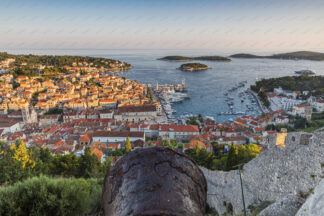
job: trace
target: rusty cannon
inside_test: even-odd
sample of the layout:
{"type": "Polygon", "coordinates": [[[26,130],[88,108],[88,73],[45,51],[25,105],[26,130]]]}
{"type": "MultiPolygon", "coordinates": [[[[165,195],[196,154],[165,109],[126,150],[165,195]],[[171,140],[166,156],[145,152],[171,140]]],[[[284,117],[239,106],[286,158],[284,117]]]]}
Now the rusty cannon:
{"type": "Polygon", "coordinates": [[[133,215],[138,216],[153,215],[194,216],[204,215],[205,211],[207,195],[207,185],[206,180],[202,172],[193,160],[185,155],[165,147],[149,147],[135,150],[127,154],[116,162],[114,166],[110,168],[105,178],[102,198],[102,202],[105,216],[120,216],[133,215]]]}

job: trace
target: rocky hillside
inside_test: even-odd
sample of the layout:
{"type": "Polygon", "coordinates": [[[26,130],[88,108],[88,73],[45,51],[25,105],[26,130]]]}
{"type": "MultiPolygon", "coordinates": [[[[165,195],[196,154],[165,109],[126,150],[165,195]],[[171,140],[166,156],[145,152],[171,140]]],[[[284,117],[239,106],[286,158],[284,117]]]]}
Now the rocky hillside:
{"type": "MultiPolygon", "coordinates": [[[[324,174],[324,133],[311,134],[305,133],[289,133],[286,138],[285,147],[280,147],[276,145],[276,136],[270,137],[266,149],[257,157],[244,166],[242,175],[246,206],[252,211],[261,210],[267,207],[260,215],[295,215],[307,197],[311,193],[321,180],[324,174]]],[[[240,182],[238,171],[231,171],[227,172],[217,171],[210,171],[201,167],[205,175],[208,185],[208,204],[215,209],[221,214],[232,210],[236,215],[241,214],[243,209],[240,182]]]]}
{"type": "Polygon", "coordinates": [[[296,215],[297,216],[313,216],[324,215],[324,179],[322,179],[320,183],[315,189],[314,191],[309,197],[299,210],[296,215]]]}

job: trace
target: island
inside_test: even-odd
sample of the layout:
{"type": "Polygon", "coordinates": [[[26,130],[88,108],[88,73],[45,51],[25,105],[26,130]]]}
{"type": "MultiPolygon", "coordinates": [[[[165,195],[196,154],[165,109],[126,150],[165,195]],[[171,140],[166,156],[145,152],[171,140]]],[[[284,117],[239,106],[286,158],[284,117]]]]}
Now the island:
{"type": "Polygon", "coordinates": [[[195,57],[177,56],[166,56],[162,58],[157,59],[159,60],[174,61],[187,61],[198,60],[215,61],[231,61],[231,59],[226,57],[218,56],[201,56],[195,57]]]}
{"type": "Polygon", "coordinates": [[[251,54],[243,53],[236,54],[229,56],[232,58],[250,58],[248,59],[255,58],[263,58],[274,59],[293,60],[307,60],[320,61],[324,61],[324,53],[307,51],[299,51],[295,52],[285,53],[280,54],[276,54],[268,56],[260,56],[251,54]]]}
{"type": "Polygon", "coordinates": [[[182,64],[179,69],[181,70],[188,71],[199,71],[209,69],[209,67],[207,65],[199,63],[189,63],[185,64],[182,64]]]}

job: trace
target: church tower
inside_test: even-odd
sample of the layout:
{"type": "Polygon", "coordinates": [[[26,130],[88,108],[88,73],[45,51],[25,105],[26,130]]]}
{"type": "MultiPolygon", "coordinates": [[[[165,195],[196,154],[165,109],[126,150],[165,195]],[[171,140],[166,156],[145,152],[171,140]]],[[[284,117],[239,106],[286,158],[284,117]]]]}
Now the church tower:
{"type": "Polygon", "coordinates": [[[37,114],[35,110],[34,109],[30,110],[32,111],[30,112],[29,108],[25,108],[27,109],[23,109],[21,110],[24,123],[36,123],[37,121],[37,114]]]}
{"type": "Polygon", "coordinates": [[[21,110],[22,114],[23,120],[24,123],[28,123],[30,121],[30,117],[29,108],[25,108],[27,109],[23,109],[21,110]]]}

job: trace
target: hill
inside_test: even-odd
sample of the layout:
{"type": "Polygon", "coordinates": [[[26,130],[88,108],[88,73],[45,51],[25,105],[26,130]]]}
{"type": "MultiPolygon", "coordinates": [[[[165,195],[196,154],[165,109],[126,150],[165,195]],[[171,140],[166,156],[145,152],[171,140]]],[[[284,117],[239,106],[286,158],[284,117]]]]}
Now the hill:
{"type": "Polygon", "coordinates": [[[84,66],[88,67],[89,66],[97,68],[101,68],[110,69],[114,68],[127,69],[131,68],[131,65],[121,61],[117,60],[110,59],[98,57],[80,56],[66,56],[44,55],[31,55],[33,54],[25,55],[21,54],[17,55],[13,54],[10,54],[6,52],[0,52],[0,62],[7,59],[15,59],[10,65],[12,67],[17,67],[26,66],[32,68],[41,65],[48,67],[58,67],[71,66],[69,67],[76,66],[84,66]]]}
{"type": "Polygon", "coordinates": [[[286,53],[280,54],[276,54],[271,56],[271,58],[280,59],[291,59],[296,60],[301,59],[308,60],[323,61],[324,59],[324,53],[315,52],[305,51],[300,51],[296,52],[286,53]]]}
{"type": "Polygon", "coordinates": [[[280,54],[276,54],[269,56],[260,56],[251,54],[241,53],[232,55],[229,57],[236,58],[268,58],[275,59],[294,60],[307,60],[320,61],[324,61],[324,53],[307,51],[298,51],[296,52],[284,53],[280,54]]]}
{"type": "Polygon", "coordinates": [[[299,76],[287,76],[276,78],[263,79],[256,82],[256,84],[251,86],[251,89],[256,92],[259,92],[261,88],[266,89],[266,91],[273,91],[274,88],[282,87],[284,90],[301,91],[310,91],[314,97],[315,96],[324,95],[324,76],[314,76],[303,75],[299,76]]]}
{"type": "Polygon", "coordinates": [[[162,58],[157,59],[159,60],[176,61],[186,61],[199,60],[216,61],[230,61],[232,60],[226,57],[218,56],[201,56],[195,57],[177,56],[166,56],[162,58]]]}

